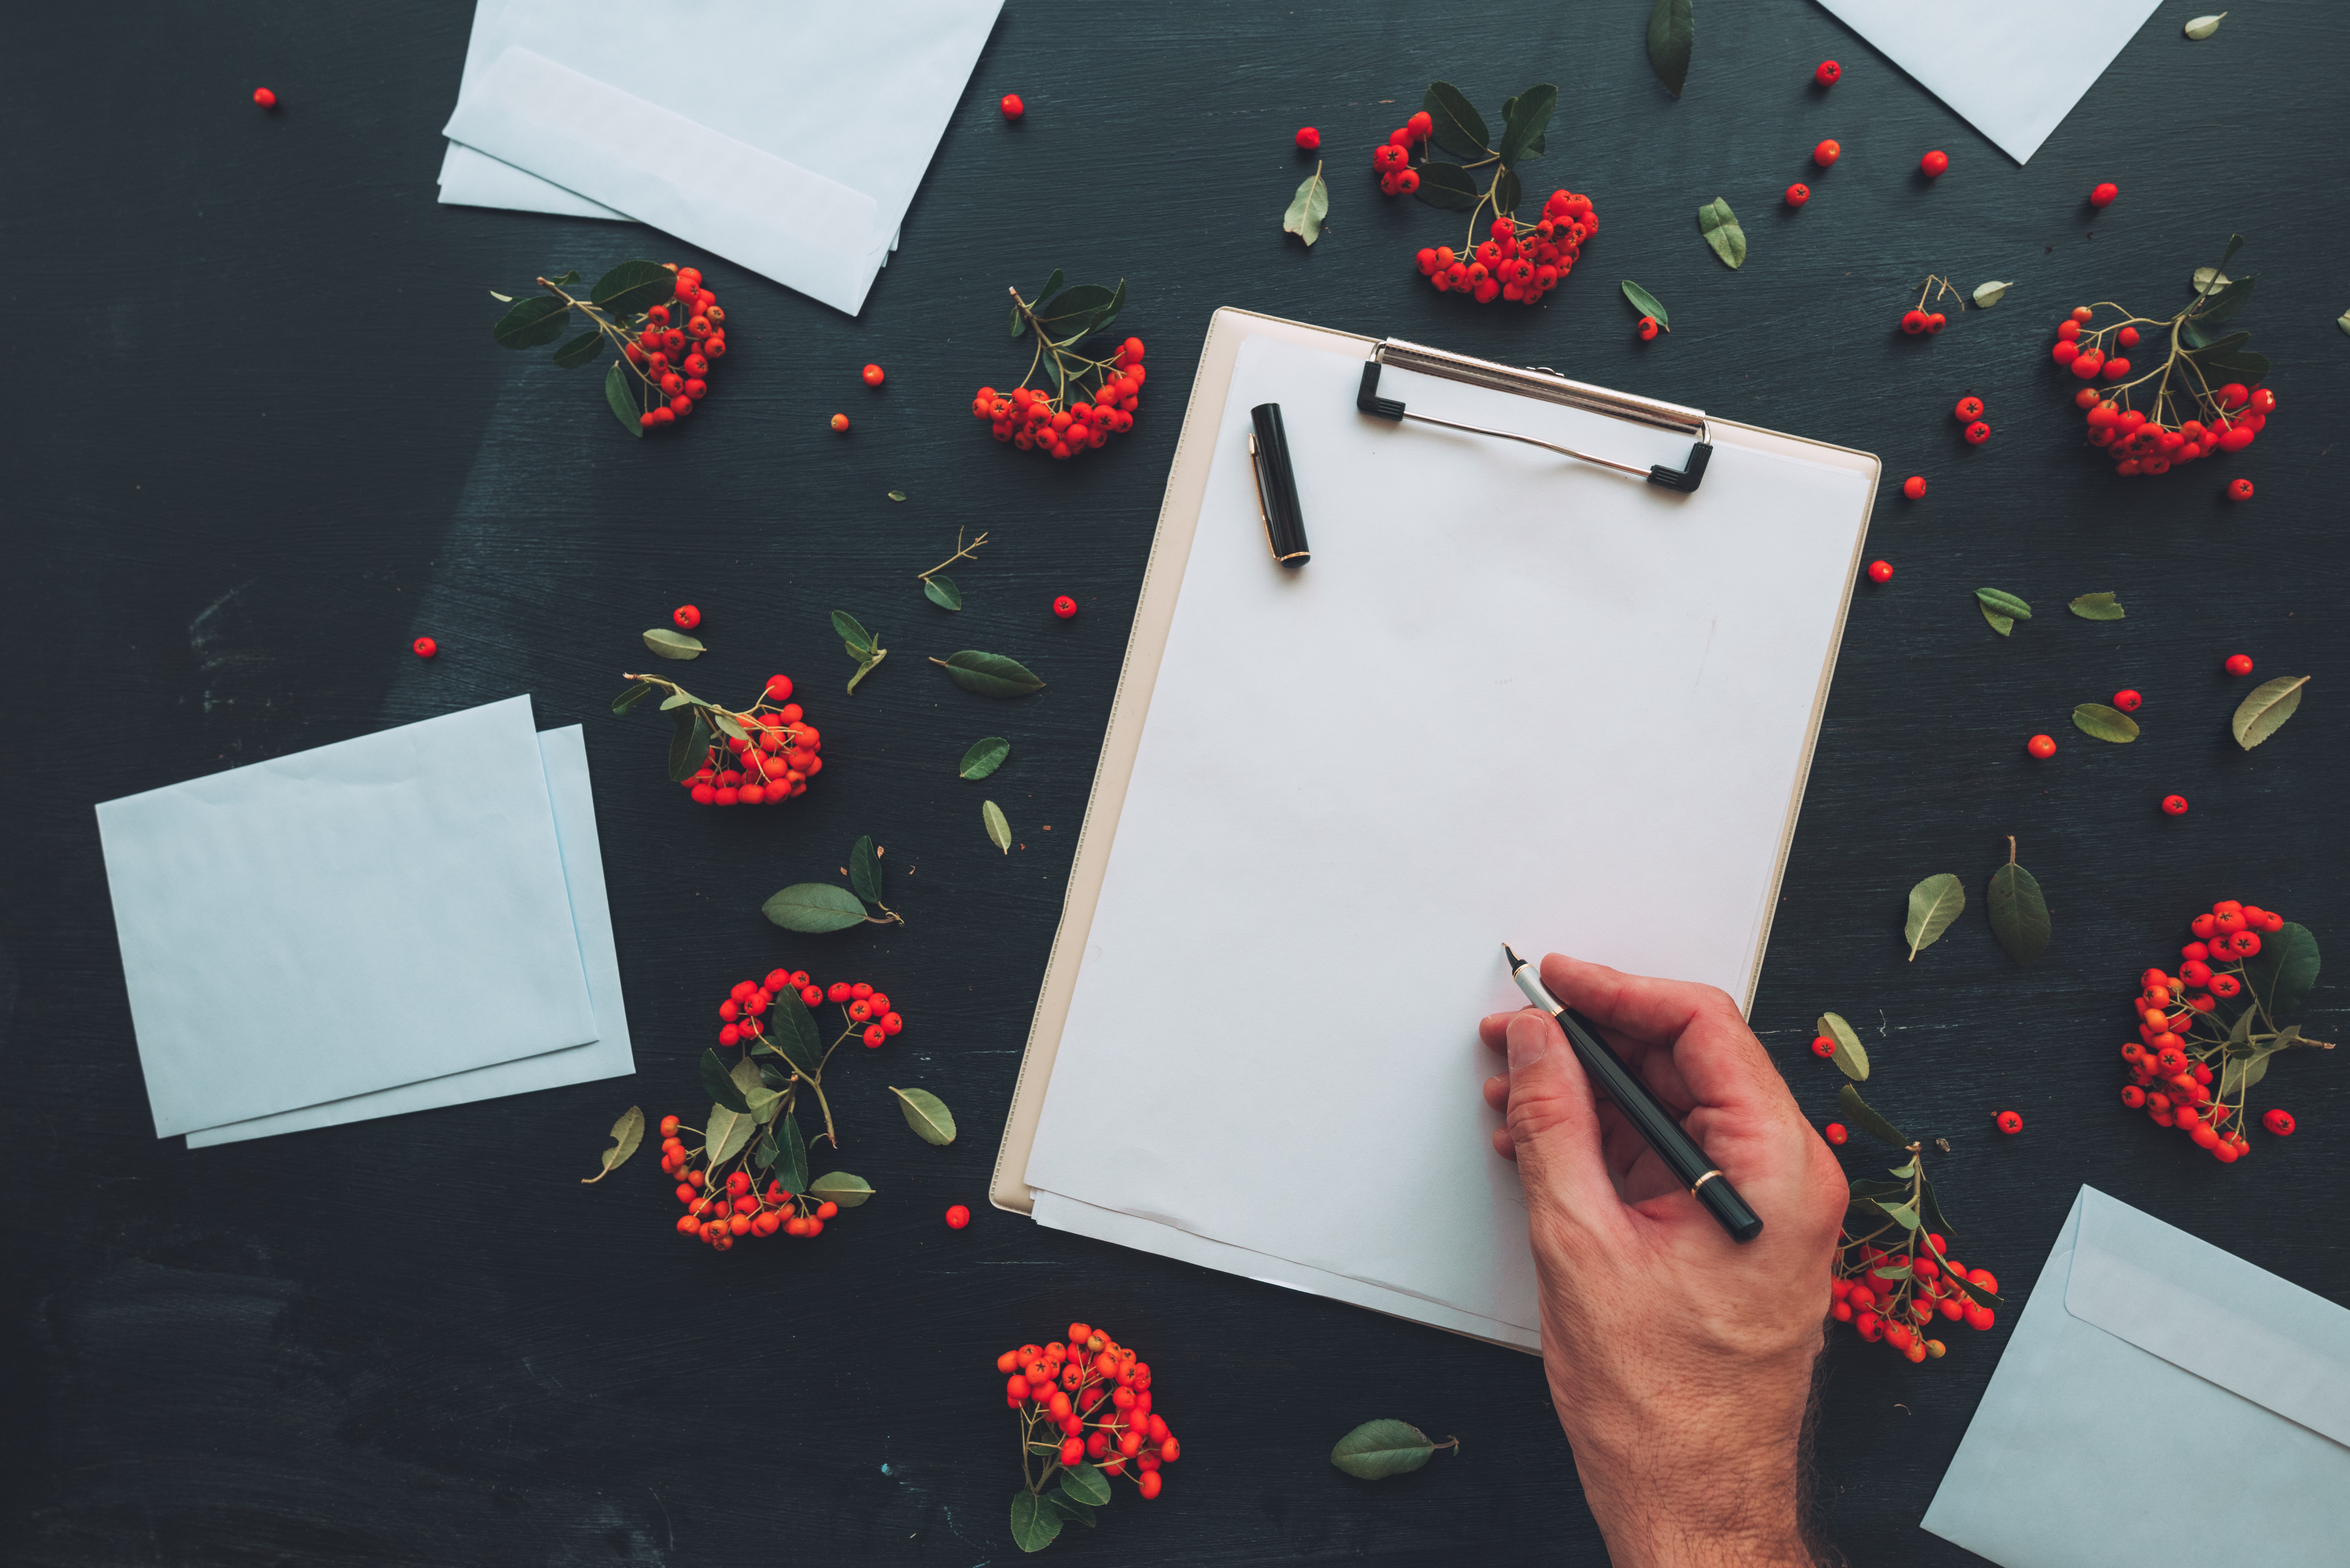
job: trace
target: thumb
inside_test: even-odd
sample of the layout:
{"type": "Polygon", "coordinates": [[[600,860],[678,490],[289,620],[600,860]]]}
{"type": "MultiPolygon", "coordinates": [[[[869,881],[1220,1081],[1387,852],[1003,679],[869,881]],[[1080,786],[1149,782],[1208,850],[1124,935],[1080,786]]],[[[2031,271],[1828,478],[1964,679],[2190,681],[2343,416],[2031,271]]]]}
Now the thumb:
{"type": "Polygon", "coordinates": [[[1587,1230],[1620,1221],[1621,1200],[1607,1172],[1596,1110],[1586,1074],[1555,1020],[1530,1008],[1513,1016],[1505,1028],[1510,1085],[1504,1120],[1515,1151],[1529,1207],[1587,1230]]]}

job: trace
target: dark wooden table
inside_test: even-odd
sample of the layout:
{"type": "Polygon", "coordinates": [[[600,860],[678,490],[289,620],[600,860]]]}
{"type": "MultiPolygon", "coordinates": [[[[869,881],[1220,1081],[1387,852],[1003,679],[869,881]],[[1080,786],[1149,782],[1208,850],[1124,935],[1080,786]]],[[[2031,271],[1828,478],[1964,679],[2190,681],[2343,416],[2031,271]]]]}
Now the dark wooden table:
{"type": "MultiPolygon", "coordinates": [[[[1004,1563],[1014,1459],[992,1357],[1081,1315],[1143,1346],[1190,1449],[1165,1495],[1052,1548],[1070,1562],[1600,1562],[1603,1553],[1534,1359],[1284,1291],[1056,1234],[983,1207],[984,1186],[1050,940],[1199,341],[1225,303],[1530,362],[1883,454],[1889,478],[1869,545],[1899,573],[1857,593],[1753,1020],[1807,1107],[1825,1114],[1839,1080],[1804,1049],[1824,1007],[1865,1025],[1885,1110],[1955,1147],[1936,1167],[1966,1251],[2020,1297],[2086,1181],[2338,1301],[2350,1293],[2336,1197],[2350,1182],[2350,1062],[2305,1052],[2262,1085],[2304,1129],[2225,1169],[2115,1104],[2133,981],[2214,898],[2249,898],[2345,940],[2339,459],[2345,423],[2344,10],[2309,3],[2242,11],[2199,45],[2168,3],[2023,170],[1813,5],[1707,4],[1687,99],[1651,80],[1639,0],[1552,8],[1152,4],[1059,9],[1013,0],[862,317],[853,320],[642,230],[434,204],[468,5],[55,8],[19,19],[10,126],[20,369],[9,380],[1,630],[16,721],[0,786],[0,1558],[28,1564],[1004,1563]],[[525,691],[545,724],[586,722],[639,1077],[192,1154],[151,1136],[91,804],[525,691]],[[687,1246],[650,1158],[582,1188],[619,1110],[689,1111],[714,998],[778,962],[880,982],[913,1020],[889,1054],[839,1073],[845,1160],[885,1194],[811,1245],[687,1246]],[[2234,229],[2282,410],[2251,452],[2158,480],[2119,483],[2088,452],[2044,346],[2066,306],[2112,297],[2168,309],[2234,229]],[[1541,80],[1563,88],[1538,180],[1593,193],[1605,224],[1579,275],[1534,313],[1435,297],[1409,267],[1452,220],[1372,189],[1367,151],[1441,76],[1484,105],[1541,80]],[[700,262],[732,312],[736,353],[691,429],[642,445],[616,431],[593,379],[492,345],[490,290],[637,255],[700,262]],[[644,628],[690,600],[708,618],[695,683],[733,694],[777,669],[802,679],[833,769],[786,813],[693,811],[662,777],[662,725],[605,711],[644,628]],[[1002,293],[1055,268],[1128,286],[1152,372],[1136,433],[1072,466],[998,450],[966,412],[972,388],[1018,375],[1002,293]],[[900,867],[904,930],[795,939],[758,917],[766,893],[833,870],[868,831],[900,867]],[[2056,939],[2036,968],[2012,966],[1981,923],[1979,890],[2013,833],[2050,895],[2056,939]],[[1419,1476],[1372,1488],[1331,1469],[1326,1448],[1357,1421],[1392,1414],[1466,1443],[1419,1476]],[[2316,681],[2293,724],[2250,756],[2228,738],[2233,650],[2316,681]],[[1014,708],[966,698],[920,661],[964,645],[1029,658],[1052,687],[1014,708]],[[1892,328],[1926,274],[2015,281],[2005,303],[1921,342],[1892,328]],[[1330,231],[1310,254],[1280,233],[1302,123],[1320,126],[1336,178],[1330,231]],[[1978,908],[1913,965],[1897,939],[1908,885],[1952,869],[1978,908]],[[991,731],[1018,746],[995,784],[1021,846],[996,855],[951,763],[991,731]],[[962,1127],[946,1151],[915,1142],[881,1089],[902,1072],[941,1090],[962,1127]],[[991,532],[951,622],[913,587],[961,530],[991,532]],[[2125,749],[2075,734],[2070,706],[2140,688],[2146,736],[2125,749]],[[850,608],[899,651],[850,701],[833,608],[850,608]],[[1732,274],[1700,244],[1692,212],[1720,195],[1745,219],[1753,255],[1732,274]],[[1634,275],[1669,304],[1674,334],[1641,346],[1615,284],[1634,275]],[[2041,607],[2010,640],[1987,631],[1969,596],[1989,583],[2041,607]],[[1987,400],[1992,442],[1965,447],[1948,408],[1967,391],[1987,400]],[[2111,588],[2130,618],[2090,626],[2063,604],[2111,588]]],[[[1923,1368],[1839,1336],[1820,1442],[1821,1501],[1855,1561],[1954,1563],[1967,1555],[1916,1528],[2010,1330],[2007,1322],[1923,1368]]],[[[1238,1030],[1272,971],[1200,977],[1199,1026],[1238,1030]]],[[[2308,1023],[2338,1033],[2341,989],[2321,983],[2308,1023]]],[[[649,48],[726,48],[648,27],[649,48]]]]}

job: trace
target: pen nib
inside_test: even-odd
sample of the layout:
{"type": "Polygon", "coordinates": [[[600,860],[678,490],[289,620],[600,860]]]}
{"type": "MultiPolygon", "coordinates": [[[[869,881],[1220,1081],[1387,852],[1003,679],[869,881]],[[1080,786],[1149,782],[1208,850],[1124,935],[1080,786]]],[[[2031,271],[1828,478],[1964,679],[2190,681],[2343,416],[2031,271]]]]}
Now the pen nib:
{"type": "Polygon", "coordinates": [[[1502,946],[1506,959],[1513,971],[1524,966],[1524,961],[1520,960],[1506,941],[1502,946]]]}

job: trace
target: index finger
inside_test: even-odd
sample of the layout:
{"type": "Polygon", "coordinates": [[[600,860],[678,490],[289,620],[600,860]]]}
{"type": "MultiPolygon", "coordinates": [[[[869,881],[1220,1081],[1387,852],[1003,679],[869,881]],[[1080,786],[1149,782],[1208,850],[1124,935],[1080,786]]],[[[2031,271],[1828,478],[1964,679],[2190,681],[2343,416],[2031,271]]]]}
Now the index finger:
{"type": "Polygon", "coordinates": [[[1635,1049],[1621,1053],[1661,1096],[1685,1106],[1744,1103],[1785,1095],[1785,1085],[1732,1001],[1716,987],[1634,975],[1554,952],[1542,961],[1543,980],[1552,994],[1606,1030],[1635,1043],[1635,1049]]]}

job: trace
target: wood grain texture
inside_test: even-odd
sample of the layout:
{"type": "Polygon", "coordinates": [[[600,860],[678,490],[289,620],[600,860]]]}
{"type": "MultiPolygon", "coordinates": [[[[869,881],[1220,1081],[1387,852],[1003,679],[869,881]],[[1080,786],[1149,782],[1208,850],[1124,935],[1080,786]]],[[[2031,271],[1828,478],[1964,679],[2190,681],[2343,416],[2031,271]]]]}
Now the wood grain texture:
{"type": "MultiPolygon", "coordinates": [[[[1002,1563],[1014,1470],[992,1356],[1081,1315],[1145,1348],[1187,1447],[1164,1499],[1063,1537],[1059,1557],[1194,1563],[1603,1561],[1534,1361],[1304,1296],[1055,1234],[979,1206],[1112,691],[1195,352],[1224,303],[1531,363],[1870,451],[1933,484],[1918,504],[1887,485],[1871,545],[1898,574],[1857,596],[1753,1019],[1809,1110],[1825,1116],[1840,1079],[1804,1047],[1825,1008],[1862,1032],[1886,1114],[1955,1147],[1935,1168],[1965,1251],[2019,1297],[2085,1180],[2338,1301],[2350,1299],[2350,1249],[2320,1194],[2350,1179],[2350,1065],[2310,1053],[2262,1085],[2304,1129],[2225,1170],[2116,1106],[2124,997],[2194,907],[2246,897],[2345,947],[2341,592],[2345,258],[2342,7],[2279,0],[2190,45],[2166,4],[2029,167],[2021,171],[1821,11],[1794,0],[1704,5],[1686,99],[1666,94],[1643,58],[1644,0],[1503,11],[1170,0],[1068,12],[1011,0],[864,316],[854,320],[710,262],[736,336],[709,405],[677,439],[636,443],[614,430],[594,377],[494,348],[485,289],[677,248],[641,231],[433,203],[469,12],[464,5],[120,6],[96,68],[85,13],[26,16],[13,35],[11,240],[44,286],[16,327],[36,354],[8,383],[0,633],[19,709],[0,780],[0,1558],[20,1564],[1002,1563]],[[91,803],[522,691],[546,724],[586,722],[639,1077],[192,1154],[149,1137],[91,803]],[[727,983],[783,961],[882,984],[911,1021],[888,1052],[836,1068],[843,1158],[882,1194],[815,1242],[710,1254],[678,1240],[650,1159],[583,1188],[617,1112],[693,1109],[691,1066],[727,983]],[[2132,486],[2085,453],[2043,343],[2073,303],[2169,301],[2233,229],[2262,286],[2246,316],[2284,410],[2247,455],[2132,486]],[[1577,276],[1533,313],[1434,296],[1409,255],[1456,235],[1452,216],[1376,194],[1367,151],[1441,75],[1483,107],[1544,79],[1564,98],[1528,189],[1590,192],[1604,221],[1577,276]],[[1001,292],[1053,268],[1128,287],[1153,373],[1135,434],[1073,465],[999,451],[964,410],[972,388],[1018,375],[1001,292]],[[779,813],[694,812],[662,778],[663,725],[604,711],[646,628],[687,600],[704,611],[695,689],[731,696],[789,670],[827,740],[821,786],[779,813]],[[903,929],[795,939],[759,919],[764,896],[836,869],[863,832],[883,843],[903,929]],[[1465,1438],[1464,1454],[1373,1489],[1326,1464],[1338,1434],[1383,1415],[1465,1438]],[[2029,971],[1999,951],[1979,902],[2011,832],[2050,898],[2055,938],[2029,971]],[[2315,681],[2293,724],[2251,756],[2227,736],[2233,650],[2315,681]],[[1891,329],[1924,274],[2014,280],[2004,303],[1924,342],[1891,329]],[[1311,254],[1280,231],[1302,123],[1324,132],[1333,211],[1311,254]],[[923,659],[969,646],[1014,654],[1050,683],[1018,703],[962,693],[923,659]],[[1907,888],[1954,870],[1978,907],[1911,965],[1898,935],[1907,888]],[[2129,618],[2096,626],[2054,612],[1991,637],[1970,597],[1985,583],[2047,606],[2110,588],[2129,618]],[[2064,719],[2123,685],[2147,694],[2136,744],[2096,746],[2064,719]],[[994,531],[950,616],[918,588],[961,527],[994,531]],[[962,1136],[932,1149],[905,1129],[885,1082],[940,1093],[962,1136]],[[831,609],[855,612],[893,651],[852,701],[831,609]],[[1731,274],[1700,241],[1695,208],[1721,195],[1747,224],[1752,258],[1731,274]],[[1641,346],[1616,282],[1633,276],[1670,308],[1674,333],[1641,346]],[[983,786],[955,778],[962,750],[990,733],[1014,749],[983,786]],[[1994,440],[1969,449],[1947,410],[1963,392],[1984,398],[1994,440]],[[984,796],[1012,820],[1008,859],[980,831],[984,796]],[[2234,472],[2261,486],[2249,507],[2217,498],[2234,472]]],[[[1819,1448],[1822,1503],[1856,1563],[1971,1561],[1915,1528],[2010,1330],[2005,1323],[1924,1369],[1838,1342],[1819,1448]]],[[[1201,976],[1202,1027],[1243,1027],[1263,973],[1201,976]]],[[[2328,977],[2306,1009],[2312,1031],[2338,1038],[2343,992],[2328,977]]]]}

